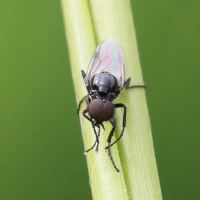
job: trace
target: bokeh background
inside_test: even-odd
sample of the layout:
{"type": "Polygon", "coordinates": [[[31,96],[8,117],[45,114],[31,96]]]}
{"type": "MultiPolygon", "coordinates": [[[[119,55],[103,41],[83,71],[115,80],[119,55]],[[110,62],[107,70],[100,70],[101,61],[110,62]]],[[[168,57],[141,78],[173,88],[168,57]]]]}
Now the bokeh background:
{"type": "MultiPolygon", "coordinates": [[[[0,200],[60,200],[69,199],[73,200],[92,199],[89,182],[79,121],[76,111],[76,105],[64,28],[60,2],[47,0],[39,1],[0,1],[0,8],[0,200]]],[[[200,7],[200,1],[151,1],[145,0],[139,1],[131,0],[143,73],[145,82],[148,86],[146,91],[153,132],[153,137],[158,168],[163,196],[163,200],[200,200],[200,130],[199,126],[200,114],[199,100],[200,96],[200,7]]]]}

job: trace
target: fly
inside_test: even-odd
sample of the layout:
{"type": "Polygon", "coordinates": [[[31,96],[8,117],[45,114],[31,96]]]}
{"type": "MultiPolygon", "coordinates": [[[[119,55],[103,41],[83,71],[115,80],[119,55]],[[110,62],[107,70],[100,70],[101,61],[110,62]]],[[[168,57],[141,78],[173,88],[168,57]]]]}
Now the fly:
{"type": "Polygon", "coordinates": [[[86,99],[87,107],[82,113],[85,118],[91,122],[94,132],[96,139],[92,147],[84,152],[85,155],[96,146],[96,151],[98,151],[99,143],[100,129],[101,125],[104,130],[103,121],[110,121],[112,128],[107,139],[108,145],[104,148],[108,150],[108,154],[111,161],[117,173],[121,173],[120,172],[113,159],[110,148],[112,146],[123,136],[124,130],[126,126],[126,115],[127,107],[122,103],[112,104],[112,101],[118,96],[122,89],[128,89],[138,87],[147,87],[144,85],[137,85],[129,86],[131,78],[130,77],[125,80],[125,74],[124,61],[122,51],[118,43],[114,40],[109,38],[101,42],[97,47],[92,57],[88,67],[87,74],[82,69],[81,71],[88,93],[79,103],[77,112],[79,113],[80,107],[82,102],[86,99]],[[111,144],[111,139],[114,133],[116,125],[116,121],[114,117],[114,112],[115,108],[122,108],[124,109],[122,125],[122,130],[120,136],[111,144]],[[95,127],[99,128],[97,133],[95,127]]]}

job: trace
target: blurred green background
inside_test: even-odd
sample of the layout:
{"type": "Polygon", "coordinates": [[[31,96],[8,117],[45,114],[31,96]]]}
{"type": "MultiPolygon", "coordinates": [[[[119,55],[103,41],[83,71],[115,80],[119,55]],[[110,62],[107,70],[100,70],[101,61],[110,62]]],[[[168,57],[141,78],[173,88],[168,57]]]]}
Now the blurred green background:
{"type": "MultiPolygon", "coordinates": [[[[91,199],[91,195],[82,139],[78,116],[76,114],[76,106],[75,97],[71,75],[60,2],[56,1],[0,1],[0,119],[0,200],[34,200],[91,199]]],[[[200,81],[200,1],[151,1],[145,0],[139,1],[131,0],[143,73],[145,82],[148,86],[146,91],[153,132],[153,137],[162,191],[164,200],[200,200],[200,137],[199,128],[200,112],[199,103],[200,93],[199,89],[200,81]]]]}

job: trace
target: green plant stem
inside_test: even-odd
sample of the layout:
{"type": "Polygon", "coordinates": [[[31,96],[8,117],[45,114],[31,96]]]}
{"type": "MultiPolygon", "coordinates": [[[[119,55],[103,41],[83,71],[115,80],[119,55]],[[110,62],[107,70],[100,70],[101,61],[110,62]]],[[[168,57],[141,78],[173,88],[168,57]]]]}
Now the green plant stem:
{"type": "MultiPolygon", "coordinates": [[[[130,199],[137,199],[160,200],[162,197],[154,152],[151,130],[149,117],[146,103],[145,92],[143,88],[137,88],[122,92],[117,99],[117,102],[124,102],[127,106],[127,126],[125,130],[123,139],[118,144],[123,171],[130,199]]],[[[126,76],[131,78],[131,85],[143,84],[143,80],[141,70],[134,27],[130,4],[129,0],[100,0],[89,0],[93,20],[94,28],[98,42],[110,37],[115,39],[120,43],[124,55],[126,70],[126,76]]],[[[116,115],[117,120],[117,124],[120,124],[122,116],[122,112],[118,111],[116,115]]],[[[120,131],[118,128],[115,135],[119,135],[120,131]]]]}
{"type": "MultiPolygon", "coordinates": [[[[119,168],[123,173],[121,175],[117,175],[104,149],[106,140],[111,127],[107,122],[105,126],[106,131],[101,130],[99,153],[91,152],[87,153],[87,162],[93,199],[115,199],[136,199],[161,200],[162,198],[155,157],[154,153],[152,137],[150,124],[144,89],[138,88],[125,91],[123,90],[115,102],[123,102],[127,107],[127,126],[125,129],[124,136],[118,143],[112,147],[112,153],[116,163],[119,168]]],[[[87,94],[80,71],[82,69],[86,70],[96,45],[95,36],[99,42],[109,37],[113,38],[118,41],[122,48],[126,67],[126,76],[132,78],[131,85],[138,84],[143,84],[143,80],[141,70],[133,21],[129,0],[89,0],[90,11],[86,0],[61,0],[62,4],[64,18],[68,45],[72,72],[76,94],[77,103],[87,94]]],[[[90,123],[81,116],[80,118],[85,149],[91,147],[95,139],[90,123]]],[[[121,131],[122,111],[117,110],[115,115],[118,127],[115,133],[118,137],[121,131]]]]}
{"type": "MultiPolygon", "coordinates": [[[[77,103],[81,100],[81,98],[87,94],[83,80],[80,73],[81,69],[87,70],[88,65],[96,46],[95,37],[92,26],[91,18],[89,10],[87,0],[61,0],[68,46],[70,58],[72,74],[73,78],[76,95],[77,103]]],[[[107,145],[106,142],[110,128],[111,129],[110,125],[106,123],[105,127],[107,131],[101,130],[100,143],[99,150],[97,154],[94,150],[90,152],[86,155],[91,188],[92,192],[93,199],[101,200],[105,199],[122,200],[128,199],[128,195],[126,187],[125,180],[123,174],[118,175],[114,169],[105,149],[103,148],[107,145]]],[[[84,117],[80,115],[81,126],[85,149],[87,149],[91,147],[95,140],[94,134],[91,125],[84,117]]],[[[117,145],[112,148],[112,154],[119,169],[122,170],[117,145]]]]}

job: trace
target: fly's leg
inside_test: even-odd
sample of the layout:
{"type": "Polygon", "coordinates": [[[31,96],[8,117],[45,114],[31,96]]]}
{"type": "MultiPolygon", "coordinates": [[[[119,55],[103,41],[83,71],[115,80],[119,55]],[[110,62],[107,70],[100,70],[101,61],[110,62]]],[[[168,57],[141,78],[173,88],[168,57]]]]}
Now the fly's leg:
{"type": "Polygon", "coordinates": [[[116,125],[116,122],[114,117],[112,117],[110,121],[112,125],[112,129],[109,135],[107,140],[108,144],[107,148],[108,150],[108,154],[113,165],[117,173],[120,173],[119,169],[117,168],[113,159],[110,148],[111,147],[110,142],[111,144],[111,139],[113,135],[116,125]]]}
{"type": "MultiPolygon", "coordinates": [[[[96,146],[96,149],[95,151],[98,152],[99,142],[96,141],[98,140],[96,140],[91,148],[85,151],[84,154],[86,154],[96,146]],[[98,145],[96,145],[96,144],[97,144],[98,145]]],[[[98,132],[97,136],[99,139],[100,133],[100,127],[98,127],[98,132]]]]}
{"type": "Polygon", "coordinates": [[[85,114],[88,113],[87,107],[82,113],[82,114],[86,119],[92,123],[92,126],[94,124],[93,120],[85,114]]]}
{"type": "Polygon", "coordinates": [[[123,88],[127,89],[139,87],[143,88],[147,88],[146,87],[145,83],[144,85],[137,85],[129,86],[131,80],[130,76],[129,78],[127,78],[124,82],[123,88]]]}
{"type": "MultiPolygon", "coordinates": [[[[100,129],[100,125],[102,126],[104,130],[105,130],[105,129],[102,123],[100,124],[99,124],[91,119],[92,118],[86,115],[87,112],[88,114],[88,109],[86,108],[82,113],[85,118],[91,122],[94,132],[95,136],[96,136],[96,140],[91,148],[85,151],[84,154],[86,154],[96,146],[96,151],[98,151],[99,143],[100,129]],[[98,135],[96,132],[95,126],[99,127],[98,128],[98,135]]],[[[85,98],[86,100],[87,105],[88,107],[91,101],[90,97],[88,96],[90,95],[86,95],[81,101],[79,104],[80,105],[85,98]]],[[[82,72],[83,79],[85,75],[85,73],[82,69],[81,73],[82,72]]],[[[79,107],[80,109],[80,106],[79,107]]],[[[79,112],[79,109],[78,110],[79,112]]]]}
{"type": "MultiPolygon", "coordinates": [[[[88,109],[86,108],[82,113],[83,116],[87,119],[93,124],[94,124],[93,120],[85,114],[88,113],[88,109]]],[[[89,105],[91,101],[92,100],[88,97],[90,96],[86,96],[86,102],[88,107],[89,105]]]]}
{"type": "Polygon", "coordinates": [[[90,95],[87,95],[83,97],[79,103],[77,110],[77,114],[79,114],[80,109],[82,102],[90,95]]]}
{"type": "MultiPolygon", "coordinates": [[[[116,121],[114,117],[113,116],[110,120],[110,122],[112,125],[112,129],[107,139],[107,141],[110,145],[111,141],[112,137],[113,137],[114,131],[116,127],[116,121]]],[[[106,148],[105,147],[105,149],[106,149],[106,148]]]]}
{"type": "Polygon", "coordinates": [[[82,75],[83,79],[86,77],[86,72],[85,74],[84,70],[81,70],[82,75]]]}
{"type": "MultiPolygon", "coordinates": [[[[90,88],[89,84],[86,84],[86,88],[88,92],[89,95],[90,93],[91,88],[90,88]]],[[[81,70],[81,73],[84,80],[86,77],[86,72],[85,74],[84,70],[81,70]]]]}
{"type": "MultiPolygon", "coordinates": [[[[99,138],[100,134],[100,126],[98,126],[98,133],[97,137],[99,138]]],[[[96,148],[96,150],[94,151],[98,152],[99,143],[98,141],[96,148]]]]}
{"type": "MultiPolygon", "coordinates": [[[[88,97],[89,97],[89,93],[88,95],[84,96],[81,100],[78,105],[77,112],[77,114],[79,114],[80,108],[83,101],[88,97]]],[[[83,79],[87,76],[86,75],[84,71],[85,70],[81,70],[81,72],[83,79]]]]}
{"type": "MultiPolygon", "coordinates": [[[[97,139],[96,140],[91,148],[90,148],[83,153],[86,154],[96,146],[96,149],[95,151],[98,152],[98,149],[99,143],[97,139]],[[96,145],[96,144],[97,144],[98,145],[96,145]]],[[[96,129],[94,132],[98,139],[100,135],[100,127],[98,127],[98,134],[96,134],[96,129]]]]}
{"type": "Polygon", "coordinates": [[[116,140],[116,141],[104,148],[107,149],[109,148],[110,145],[110,147],[120,140],[123,135],[124,131],[124,129],[126,126],[126,109],[127,109],[125,105],[121,103],[117,103],[119,104],[114,104],[115,108],[118,108],[123,107],[124,109],[123,118],[122,127],[122,131],[120,135],[116,140]]]}
{"type": "Polygon", "coordinates": [[[90,97],[89,99],[89,94],[86,98],[86,102],[88,107],[91,101],[90,97]]]}
{"type": "MultiPolygon", "coordinates": [[[[93,120],[86,115],[86,114],[88,111],[86,108],[82,113],[84,117],[92,123],[92,128],[93,126],[94,133],[96,137],[96,140],[92,147],[84,152],[84,154],[88,154],[86,153],[88,152],[94,148],[97,142],[97,146],[99,145],[99,141],[98,138],[100,134],[100,127],[98,127],[99,129],[98,134],[96,133],[95,126],[93,120]]],[[[96,148],[98,151],[98,147],[96,148]]]]}

